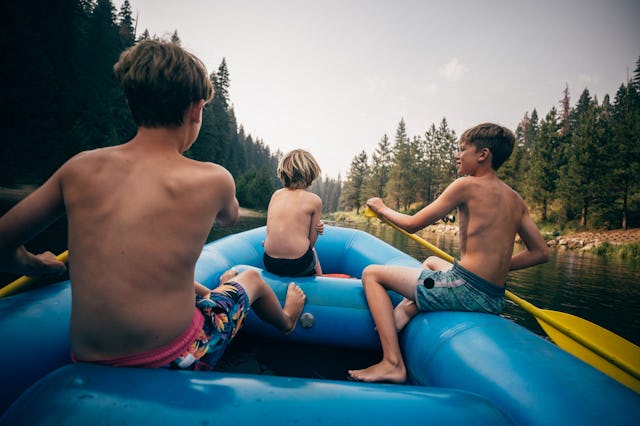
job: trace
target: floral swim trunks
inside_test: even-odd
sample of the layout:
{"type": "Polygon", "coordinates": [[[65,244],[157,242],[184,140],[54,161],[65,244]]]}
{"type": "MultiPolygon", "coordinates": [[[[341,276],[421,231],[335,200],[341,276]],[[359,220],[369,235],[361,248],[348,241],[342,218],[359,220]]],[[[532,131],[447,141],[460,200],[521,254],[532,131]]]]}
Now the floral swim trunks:
{"type": "Polygon", "coordinates": [[[504,300],[505,288],[485,280],[462,267],[455,261],[452,269],[445,271],[434,271],[427,269],[423,270],[418,279],[419,283],[415,291],[415,299],[418,309],[423,312],[436,311],[459,311],[480,312],[496,314],[500,313],[504,307],[504,300]]]}
{"type": "Polygon", "coordinates": [[[214,289],[205,297],[196,295],[196,307],[204,317],[204,323],[195,339],[185,351],[171,363],[170,367],[175,368],[197,370],[212,370],[223,354],[226,348],[240,328],[249,310],[250,306],[247,294],[241,285],[235,282],[227,282],[214,289]]]}
{"type": "MultiPolygon", "coordinates": [[[[114,358],[86,361],[100,364],[121,367],[164,368],[200,370],[212,370],[228,345],[240,328],[250,308],[249,299],[243,287],[235,282],[227,282],[214,289],[205,297],[196,295],[195,300],[194,315],[191,323],[183,333],[172,341],[160,347],[146,352],[133,354],[114,358]]],[[[74,363],[84,361],[71,352],[71,358],[74,363]]]]}

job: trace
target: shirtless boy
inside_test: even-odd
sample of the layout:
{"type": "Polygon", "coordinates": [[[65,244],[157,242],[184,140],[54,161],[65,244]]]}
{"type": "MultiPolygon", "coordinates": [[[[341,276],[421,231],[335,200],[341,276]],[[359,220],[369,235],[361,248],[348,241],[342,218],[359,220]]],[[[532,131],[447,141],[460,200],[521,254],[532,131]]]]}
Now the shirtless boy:
{"type": "Polygon", "coordinates": [[[548,249],[542,236],[529,215],[527,206],[518,194],[498,178],[496,172],[511,154],[515,139],[511,131],[499,125],[484,123],[471,128],[461,135],[456,160],[459,178],[449,185],[437,199],[412,216],[402,214],[389,208],[378,197],[368,200],[367,205],[387,220],[412,233],[435,222],[456,207],[459,215],[460,259],[451,264],[441,259],[431,257],[424,262],[424,269],[395,266],[371,265],[364,270],[362,277],[365,294],[381,341],[383,360],[365,369],[348,371],[352,379],[369,382],[382,381],[401,383],[406,381],[406,370],[398,340],[398,333],[417,312],[440,311],[472,311],[498,314],[503,310],[505,285],[508,272],[548,261],[548,249]],[[386,290],[395,291],[406,298],[394,309],[386,290]],[[517,234],[525,245],[525,250],[513,255],[514,243],[517,234]]]}
{"type": "Polygon", "coordinates": [[[320,168],[312,155],[308,152],[297,148],[283,156],[278,165],[277,175],[285,187],[273,193],[268,208],[266,238],[264,244],[264,254],[263,259],[265,268],[269,271],[282,276],[301,276],[322,275],[322,270],[314,246],[318,237],[324,230],[324,224],[320,219],[322,211],[322,201],[319,196],[306,190],[320,174],[320,168]]]}
{"type": "Polygon", "coordinates": [[[195,142],[201,126],[203,106],[212,98],[213,90],[206,69],[200,60],[174,43],[157,40],[145,40],[122,53],[113,69],[122,86],[138,130],[134,138],[125,144],[80,153],[69,160],[40,187],[0,218],[0,268],[12,273],[30,275],[63,270],[65,266],[49,252],[34,255],[22,245],[62,215],[67,214],[72,298],[70,333],[73,360],[123,366],[211,369],[239,327],[251,303],[258,316],[285,332],[293,330],[305,303],[305,294],[293,283],[289,286],[283,310],[274,293],[255,271],[229,272],[222,276],[223,285],[211,291],[196,283],[194,292],[194,267],[213,224],[230,225],[238,220],[238,205],[232,175],[220,165],[195,161],[181,155],[195,142]]]}

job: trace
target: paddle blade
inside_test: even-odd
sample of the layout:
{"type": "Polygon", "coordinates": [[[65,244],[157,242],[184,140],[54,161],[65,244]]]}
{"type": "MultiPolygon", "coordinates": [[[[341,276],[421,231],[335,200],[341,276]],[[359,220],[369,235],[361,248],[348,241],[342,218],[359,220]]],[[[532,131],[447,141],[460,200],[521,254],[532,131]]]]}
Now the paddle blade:
{"type": "Polygon", "coordinates": [[[379,217],[378,214],[369,207],[366,207],[365,211],[364,213],[365,217],[371,218],[375,218],[379,217]]]}
{"type": "Polygon", "coordinates": [[[544,330],[556,345],[630,388],[636,392],[640,393],[640,379],[615,365],[629,365],[634,372],[640,371],[640,348],[627,340],[608,330],[582,318],[562,312],[544,309],[544,312],[558,322],[568,327],[576,334],[588,337],[591,343],[602,350],[598,352],[615,354],[615,361],[599,355],[539,318],[536,318],[544,330]]]}

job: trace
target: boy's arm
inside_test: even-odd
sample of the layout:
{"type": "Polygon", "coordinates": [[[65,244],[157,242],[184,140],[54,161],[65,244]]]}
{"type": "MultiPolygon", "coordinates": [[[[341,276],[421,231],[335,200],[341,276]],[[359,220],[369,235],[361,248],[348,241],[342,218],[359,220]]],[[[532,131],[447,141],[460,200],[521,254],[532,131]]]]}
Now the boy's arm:
{"type": "Polygon", "coordinates": [[[200,283],[196,281],[194,281],[194,290],[196,294],[202,297],[206,297],[211,291],[210,289],[200,283]]]}
{"type": "Polygon", "coordinates": [[[324,223],[320,220],[322,209],[322,200],[318,195],[309,193],[311,195],[312,205],[313,211],[311,217],[311,224],[309,232],[309,239],[311,247],[315,246],[318,236],[324,232],[324,223]]]}
{"type": "Polygon", "coordinates": [[[518,230],[518,234],[527,249],[518,253],[511,258],[510,270],[516,270],[525,268],[539,264],[549,262],[549,254],[548,247],[538,228],[530,217],[525,206],[525,210],[518,230]]]}
{"type": "Polygon", "coordinates": [[[372,198],[367,201],[367,205],[380,215],[409,232],[413,233],[435,222],[451,211],[459,206],[463,202],[465,183],[464,178],[455,181],[448,186],[438,198],[412,216],[398,212],[386,206],[380,198],[372,198]]]}
{"type": "Polygon", "coordinates": [[[23,245],[64,214],[64,204],[59,179],[59,171],[50,178],[50,179],[7,212],[4,216],[0,217],[0,270],[15,274],[34,275],[55,272],[63,272],[66,268],[64,263],[56,259],[52,252],[46,252],[36,255],[28,251],[23,245]]]}
{"type": "Polygon", "coordinates": [[[235,183],[231,174],[225,169],[218,185],[219,191],[221,191],[222,208],[218,212],[215,221],[216,224],[222,226],[232,226],[237,222],[239,215],[239,203],[235,195],[235,183]]]}

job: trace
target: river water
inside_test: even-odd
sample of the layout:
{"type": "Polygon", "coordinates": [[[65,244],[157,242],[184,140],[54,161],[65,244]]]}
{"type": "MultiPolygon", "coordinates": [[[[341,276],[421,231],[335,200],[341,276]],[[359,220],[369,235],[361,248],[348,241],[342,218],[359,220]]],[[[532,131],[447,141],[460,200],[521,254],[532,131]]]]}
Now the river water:
{"type": "MultiPolygon", "coordinates": [[[[551,260],[545,264],[510,273],[508,281],[508,290],[540,308],[564,312],[583,318],[609,330],[640,346],[640,262],[600,256],[585,252],[555,249],[550,249],[551,260]]],[[[367,224],[344,224],[336,223],[335,226],[351,227],[363,230],[372,234],[416,258],[422,260],[432,254],[429,250],[386,225],[379,224],[377,220],[373,220],[367,224]]],[[[534,317],[508,299],[503,315],[539,335],[546,336],[534,317]]],[[[423,238],[455,257],[459,257],[458,237],[452,234],[430,233],[421,234],[423,238]]],[[[213,230],[209,238],[210,242],[226,235],[264,225],[266,218],[242,218],[236,226],[229,228],[218,228],[213,230]]],[[[522,249],[516,244],[516,250],[522,249]]]]}

